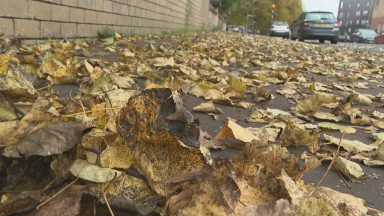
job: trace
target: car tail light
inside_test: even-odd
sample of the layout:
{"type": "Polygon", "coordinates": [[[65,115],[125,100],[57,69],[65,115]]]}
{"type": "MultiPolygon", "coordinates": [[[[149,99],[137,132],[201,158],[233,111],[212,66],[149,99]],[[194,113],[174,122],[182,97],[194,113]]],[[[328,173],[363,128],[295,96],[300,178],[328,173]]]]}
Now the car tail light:
{"type": "Polygon", "coordinates": [[[303,22],[302,26],[304,27],[308,27],[309,26],[309,22],[305,22],[307,21],[303,22]]]}

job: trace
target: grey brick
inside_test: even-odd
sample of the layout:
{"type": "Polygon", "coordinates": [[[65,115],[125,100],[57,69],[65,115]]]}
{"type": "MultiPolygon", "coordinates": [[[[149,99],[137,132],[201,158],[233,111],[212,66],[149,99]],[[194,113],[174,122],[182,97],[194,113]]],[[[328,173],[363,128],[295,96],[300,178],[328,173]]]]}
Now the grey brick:
{"type": "Polygon", "coordinates": [[[0,16],[15,17],[23,18],[27,18],[28,16],[28,4],[27,0],[0,0],[0,16]]]}
{"type": "Polygon", "coordinates": [[[15,22],[15,36],[18,38],[39,38],[40,36],[40,23],[39,21],[31,20],[17,19],[13,22],[15,22]]]}
{"type": "Polygon", "coordinates": [[[60,37],[60,23],[56,22],[42,21],[40,26],[41,34],[40,36],[46,38],[56,38],[60,37]]]}
{"type": "Polygon", "coordinates": [[[62,0],[62,4],[65,5],[77,7],[78,4],[76,3],[78,3],[77,0],[62,0]]]}
{"type": "Polygon", "coordinates": [[[35,1],[30,1],[29,4],[29,17],[34,19],[47,20],[51,20],[52,18],[52,5],[48,3],[46,3],[35,1]]]}
{"type": "Polygon", "coordinates": [[[85,23],[97,23],[97,13],[96,11],[86,10],[85,13],[85,23]]]}
{"type": "Polygon", "coordinates": [[[73,22],[84,23],[84,20],[85,14],[83,9],[75,8],[70,8],[70,21],[73,22]]]}
{"type": "Polygon", "coordinates": [[[77,24],[73,23],[61,23],[61,37],[66,38],[71,38],[76,37],[77,33],[77,24]]]}
{"type": "Polygon", "coordinates": [[[56,5],[52,5],[52,20],[57,21],[61,21],[68,22],[70,20],[69,17],[69,7],[65,6],[56,5]]]}
{"type": "Polygon", "coordinates": [[[13,20],[8,18],[0,18],[0,33],[4,33],[5,35],[14,36],[14,29],[13,20]]]}
{"type": "Polygon", "coordinates": [[[77,37],[87,37],[92,36],[92,26],[89,24],[78,24],[77,27],[77,37]]]}
{"type": "Polygon", "coordinates": [[[92,9],[92,0],[78,0],[78,7],[89,9],[92,9]]]}

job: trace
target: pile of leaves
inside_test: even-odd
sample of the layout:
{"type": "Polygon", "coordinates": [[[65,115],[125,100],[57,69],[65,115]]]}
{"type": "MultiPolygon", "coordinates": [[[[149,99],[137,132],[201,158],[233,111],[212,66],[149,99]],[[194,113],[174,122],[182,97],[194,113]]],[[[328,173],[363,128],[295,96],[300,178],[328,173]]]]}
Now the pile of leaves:
{"type": "Polygon", "coordinates": [[[34,46],[21,46],[6,38],[0,40],[0,114],[0,214],[63,215],[123,214],[204,215],[365,215],[370,210],[362,199],[324,187],[305,183],[300,178],[308,171],[328,161],[348,180],[362,181],[366,176],[359,164],[353,160],[376,166],[384,166],[383,123],[384,114],[378,111],[362,110],[361,106],[381,106],[384,96],[357,93],[353,88],[365,88],[368,84],[355,80],[383,79],[383,58],[376,54],[344,55],[349,51],[326,47],[320,50],[314,45],[271,39],[274,44],[266,43],[270,39],[249,37],[220,33],[202,33],[191,36],[140,36],[123,38],[119,35],[96,41],[52,41],[34,46]],[[251,114],[247,119],[227,118],[217,134],[211,134],[204,130],[197,114],[208,114],[215,122],[225,114],[222,107],[245,109],[251,114]],[[344,135],[356,133],[356,128],[362,128],[376,138],[373,144],[344,139],[344,135]],[[308,82],[308,76],[320,74],[344,81],[330,86],[317,82],[308,82]],[[267,107],[281,95],[296,108],[289,110],[282,110],[267,107]],[[206,101],[190,109],[184,105],[185,95],[202,98],[206,101]],[[292,146],[307,146],[308,151],[299,158],[287,150],[292,146]],[[263,124],[257,127],[242,127],[241,121],[263,124]],[[337,130],[342,138],[322,133],[337,130]],[[266,87],[277,84],[276,92],[271,93],[266,87]],[[343,90],[333,94],[331,88],[343,90]],[[313,52],[308,56],[302,52],[313,52]]]}

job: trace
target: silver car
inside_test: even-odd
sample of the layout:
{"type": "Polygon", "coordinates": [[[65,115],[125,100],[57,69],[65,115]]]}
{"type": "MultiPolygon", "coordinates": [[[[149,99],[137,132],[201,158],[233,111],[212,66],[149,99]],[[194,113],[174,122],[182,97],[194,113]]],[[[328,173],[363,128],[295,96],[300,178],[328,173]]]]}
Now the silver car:
{"type": "Polygon", "coordinates": [[[289,27],[288,23],[280,21],[276,21],[272,23],[268,31],[268,35],[271,36],[276,36],[286,38],[290,38],[291,36],[291,31],[289,27]]]}

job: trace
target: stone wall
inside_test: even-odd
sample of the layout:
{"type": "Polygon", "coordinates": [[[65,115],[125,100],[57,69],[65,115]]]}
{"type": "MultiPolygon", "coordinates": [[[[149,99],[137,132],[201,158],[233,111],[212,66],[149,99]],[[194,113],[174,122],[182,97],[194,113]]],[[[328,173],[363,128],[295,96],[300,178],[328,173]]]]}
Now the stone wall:
{"type": "Polygon", "coordinates": [[[0,0],[0,32],[22,39],[74,38],[96,36],[98,31],[104,27],[108,27],[125,35],[132,34],[159,33],[165,31],[176,31],[183,28],[200,29],[205,29],[209,27],[209,0],[0,0]]]}

